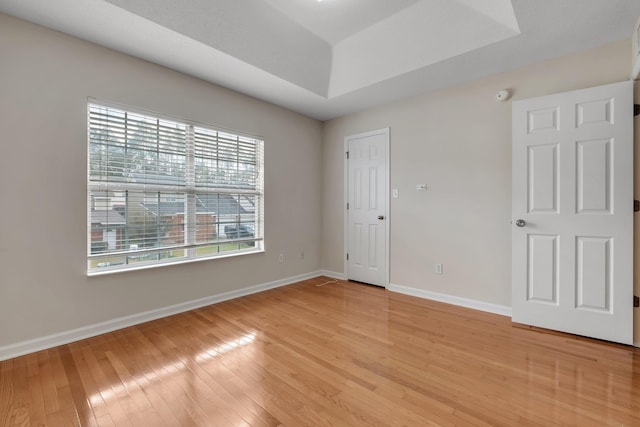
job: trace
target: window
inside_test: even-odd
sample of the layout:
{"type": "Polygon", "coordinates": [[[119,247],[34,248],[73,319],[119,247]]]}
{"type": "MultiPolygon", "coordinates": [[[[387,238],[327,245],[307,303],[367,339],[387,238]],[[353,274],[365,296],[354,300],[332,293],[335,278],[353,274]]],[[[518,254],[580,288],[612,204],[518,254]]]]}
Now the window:
{"type": "Polygon", "coordinates": [[[88,273],[95,273],[261,251],[263,247],[263,141],[187,122],[167,119],[97,104],[88,104],[88,273]]]}

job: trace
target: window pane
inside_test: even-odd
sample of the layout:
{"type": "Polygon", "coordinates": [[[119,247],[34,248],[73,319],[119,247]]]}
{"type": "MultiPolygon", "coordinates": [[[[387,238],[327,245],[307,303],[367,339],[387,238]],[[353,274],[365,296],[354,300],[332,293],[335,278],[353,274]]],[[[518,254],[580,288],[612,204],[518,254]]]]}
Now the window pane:
{"type": "Polygon", "coordinates": [[[185,194],[124,190],[126,191],[96,191],[90,192],[91,214],[91,253],[95,254],[126,251],[179,245],[184,243],[184,204],[185,194]]]}
{"type": "Polygon", "coordinates": [[[122,268],[125,266],[135,264],[135,265],[154,264],[161,262],[165,262],[176,261],[185,257],[185,249],[173,249],[169,250],[151,253],[145,253],[122,255],[108,255],[92,258],[89,262],[89,268],[97,270],[104,269],[115,269],[122,268]]]}
{"type": "Polygon", "coordinates": [[[235,252],[240,252],[247,249],[254,249],[256,243],[252,242],[229,242],[216,245],[211,245],[199,247],[196,249],[197,256],[203,256],[219,254],[227,254],[235,252]]]}
{"type": "Polygon", "coordinates": [[[256,189],[258,176],[256,167],[259,153],[257,149],[258,145],[256,140],[221,132],[195,127],[195,150],[196,186],[202,187],[207,186],[218,186],[228,188],[235,188],[256,189]]]}
{"type": "Polygon", "coordinates": [[[90,164],[90,179],[96,181],[148,183],[170,185],[184,185],[186,166],[186,125],[104,107],[90,106],[89,134],[90,164]]]}
{"type": "Polygon", "coordinates": [[[216,194],[200,194],[196,195],[197,222],[196,243],[203,243],[221,240],[245,240],[263,237],[256,230],[255,224],[256,220],[255,209],[257,195],[233,194],[222,193],[216,194]]]}
{"type": "Polygon", "coordinates": [[[94,104],[90,104],[88,126],[88,193],[90,206],[89,215],[89,270],[119,270],[133,264],[140,265],[164,263],[177,259],[199,258],[252,250],[262,247],[263,225],[263,154],[262,141],[209,128],[94,104]]]}

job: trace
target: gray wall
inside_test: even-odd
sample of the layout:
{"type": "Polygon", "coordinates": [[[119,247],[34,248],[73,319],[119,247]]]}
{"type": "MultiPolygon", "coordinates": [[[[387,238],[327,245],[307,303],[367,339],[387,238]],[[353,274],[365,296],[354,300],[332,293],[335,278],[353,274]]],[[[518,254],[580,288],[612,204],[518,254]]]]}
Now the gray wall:
{"type": "Polygon", "coordinates": [[[321,145],[322,123],[306,117],[134,58],[0,14],[0,127],[1,131],[0,184],[0,347],[121,317],[311,272],[318,271],[321,218],[321,145]],[[93,97],[262,136],[265,141],[265,183],[266,253],[86,278],[86,150],[86,97],[93,97]],[[285,263],[278,263],[279,252],[285,253],[285,263]],[[300,250],[305,252],[304,260],[299,258],[300,250]]]}
{"type": "MultiPolygon", "coordinates": [[[[495,91],[504,88],[514,89],[514,100],[625,80],[630,70],[630,42],[620,42],[421,96],[322,123],[203,81],[0,14],[0,127],[2,131],[0,163],[0,347],[217,294],[324,269],[343,273],[343,137],[388,126],[391,130],[391,187],[400,189],[400,199],[391,199],[391,283],[399,285],[510,307],[511,104],[494,102],[495,91]],[[87,278],[86,274],[86,103],[89,96],[258,135],[266,140],[266,253],[87,278]],[[445,264],[445,275],[433,274],[434,263],[445,264]],[[427,183],[428,192],[415,192],[416,183],[427,183]],[[284,264],[277,263],[280,252],[286,255],[284,264]]],[[[636,345],[640,325],[636,315],[636,345]]],[[[636,266],[640,260],[636,247],[636,266]]],[[[636,195],[640,186],[636,178],[636,195]]]]}
{"type": "MultiPolygon", "coordinates": [[[[323,203],[322,268],[340,273],[344,271],[343,214],[343,141],[346,136],[390,126],[390,188],[399,188],[400,198],[390,200],[390,280],[392,284],[508,307],[511,301],[511,102],[497,103],[494,98],[497,90],[511,88],[515,100],[628,80],[631,68],[631,49],[629,41],[623,41],[562,58],[548,61],[458,86],[400,101],[377,108],[325,122],[323,158],[324,183],[323,203]],[[435,263],[444,263],[444,275],[433,274],[435,263]],[[430,188],[427,192],[417,192],[414,185],[424,183],[430,188]]],[[[636,343],[640,345],[640,319],[636,316],[636,343]]],[[[640,185],[636,182],[636,194],[640,185]]]]}

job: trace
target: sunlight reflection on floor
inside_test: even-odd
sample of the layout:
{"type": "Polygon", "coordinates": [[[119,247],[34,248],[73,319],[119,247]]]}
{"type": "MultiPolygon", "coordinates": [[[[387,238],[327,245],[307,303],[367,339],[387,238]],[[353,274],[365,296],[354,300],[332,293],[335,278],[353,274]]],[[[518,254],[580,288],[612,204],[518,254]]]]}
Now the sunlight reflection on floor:
{"type": "MultiPolygon", "coordinates": [[[[235,339],[226,341],[219,345],[211,347],[197,354],[194,359],[198,363],[204,363],[214,358],[251,343],[255,340],[257,335],[254,331],[235,339]]],[[[120,395],[125,395],[133,390],[141,388],[138,379],[131,379],[118,384],[113,385],[89,396],[89,402],[93,405],[100,405],[103,401],[111,399],[120,395]]],[[[144,378],[150,383],[158,381],[168,376],[181,372],[187,367],[188,359],[183,356],[176,361],[163,365],[161,371],[156,370],[150,371],[138,376],[138,378],[144,378]]]]}

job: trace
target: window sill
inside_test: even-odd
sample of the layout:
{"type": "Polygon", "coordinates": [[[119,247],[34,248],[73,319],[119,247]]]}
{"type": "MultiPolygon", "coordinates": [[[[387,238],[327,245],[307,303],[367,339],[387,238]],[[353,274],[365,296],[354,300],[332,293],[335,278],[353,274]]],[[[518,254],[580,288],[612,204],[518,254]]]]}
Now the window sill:
{"type": "Polygon", "coordinates": [[[175,265],[186,264],[197,262],[206,261],[229,258],[254,254],[264,253],[265,249],[251,249],[240,252],[236,252],[228,254],[205,257],[206,256],[174,261],[169,261],[160,263],[144,264],[123,268],[115,268],[111,269],[107,268],[98,270],[88,270],[86,274],[89,277],[100,276],[144,270],[175,265]]]}

